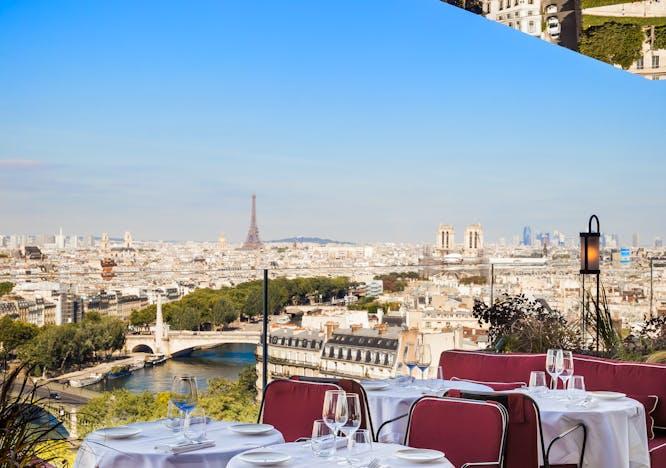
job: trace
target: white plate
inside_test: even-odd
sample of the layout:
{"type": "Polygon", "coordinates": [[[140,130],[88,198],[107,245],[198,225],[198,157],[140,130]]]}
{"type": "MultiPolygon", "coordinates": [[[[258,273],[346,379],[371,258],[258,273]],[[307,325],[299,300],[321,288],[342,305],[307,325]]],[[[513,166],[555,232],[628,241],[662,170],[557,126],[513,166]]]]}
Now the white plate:
{"type": "Polygon", "coordinates": [[[234,432],[246,435],[257,435],[266,433],[272,431],[274,428],[274,426],[267,424],[235,424],[229,427],[229,429],[234,432]]]}
{"type": "Polygon", "coordinates": [[[618,392],[606,391],[588,391],[587,394],[603,400],[615,400],[620,399],[626,397],[626,394],[618,392]]]}
{"type": "Polygon", "coordinates": [[[132,437],[142,432],[141,429],[136,428],[127,426],[120,426],[118,427],[108,428],[100,430],[99,433],[103,437],[111,439],[123,439],[132,437]]]}
{"type": "Polygon", "coordinates": [[[254,451],[250,451],[240,454],[239,457],[242,461],[259,466],[270,466],[280,464],[290,460],[291,456],[287,454],[280,452],[268,450],[256,450],[254,451]]]}
{"type": "Polygon", "coordinates": [[[364,383],[363,386],[366,391],[379,391],[387,389],[389,386],[389,384],[384,382],[367,382],[369,383],[364,383]]]}
{"type": "Polygon", "coordinates": [[[395,451],[395,456],[401,459],[417,463],[426,463],[439,460],[444,457],[444,453],[436,450],[426,449],[422,449],[409,448],[395,451]]]}

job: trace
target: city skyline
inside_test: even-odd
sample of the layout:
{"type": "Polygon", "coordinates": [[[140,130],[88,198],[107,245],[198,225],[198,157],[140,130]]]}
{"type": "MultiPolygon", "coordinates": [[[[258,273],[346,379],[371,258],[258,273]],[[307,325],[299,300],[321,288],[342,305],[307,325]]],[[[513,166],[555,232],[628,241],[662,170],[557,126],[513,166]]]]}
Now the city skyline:
{"type": "Polygon", "coordinates": [[[116,6],[6,2],[0,8],[0,86],[0,232],[52,232],[62,225],[66,232],[94,233],[131,231],[137,239],[214,240],[222,231],[232,242],[241,242],[247,231],[247,198],[256,190],[261,233],[266,240],[302,234],[356,242],[432,242],[437,225],[445,221],[460,228],[481,221],[490,240],[519,235],[525,223],[549,232],[557,228],[571,236],[585,229],[589,214],[598,214],[605,229],[628,241],[635,231],[647,242],[666,233],[666,221],[654,215],[666,208],[666,189],[660,179],[666,165],[653,138],[664,126],[665,88],[432,0],[296,5],[258,5],[252,2],[201,2],[191,9],[171,2],[116,6]],[[173,35],[173,24],[180,25],[188,34],[173,35]],[[28,35],[22,25],[30,20],[35,28],[28,35]]]}

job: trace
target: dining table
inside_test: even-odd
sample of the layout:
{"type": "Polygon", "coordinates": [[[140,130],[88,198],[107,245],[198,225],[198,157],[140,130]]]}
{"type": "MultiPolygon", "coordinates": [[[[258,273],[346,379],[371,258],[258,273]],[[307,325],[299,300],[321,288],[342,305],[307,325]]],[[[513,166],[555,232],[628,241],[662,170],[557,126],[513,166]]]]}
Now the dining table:
{"type": "MultiPolygon", "coordinates": [[[[289,459],[275,466],[287,468],[335,467],[346,466],[367,466],[373,461],[378,468],[409,467],[455,468],[453,464],[447,460],[445,456],[436,461],[420,462],[408,461],[397,456],[399,451],[410,450],[406,447],[396,444],[373,443],[371,449],[361,454],[347,455],[346,448],[338,449],[336,457],[324,458],[316,456],[308,443],[301,443],[297,442],[270,446],[267,450],[285,455],[289,459]],[[355,463],[346,463],[345,458],[351,458],[355,463]]],[[[245,461],[240,454],[231,459],[226,468],[252,468],[258,465],[245,461]]]]}
{"type": "MultiPolygon", "coordinates": [[[[363,381],[361,383],[367,393],[369,410],[375,431],[379,430],[380,426],[386,422],[408,414],[413,402],[424,396],[442,396],[446,391],[454,389],[459,390],[486,392],[493,391],[488,386],[471,382],[456,380],[429,379],[410,382],[404,378],[398,379],[363,381]]],[[[403,443],[407,428],[407,417],[388,423],[382,430],[380,436],[382,442],[403,443]]]]}
{"type": "Polygon", "coordinates": [[[206,426],[206,441],[211,441],[212,446],[181,453],[175,453],[171,449],[176,442],[179,436],[162,421],[131,424],[123,427],[136,434],[126,438],[110,438],[106,430],[98,430],[88,435],[81,444],[73,468],[97,468],[130,467],[161,468],[181,467],[186,468],[214,468],[224,467],[235,455],[255,448],[284,443],[284,438],[279,431],[272,429],[264,433],[251,435],[238,433],[231,428],[239,423],[224,421],[210,421],[206,426]]]}
{"type": "MultiPolygon", "coordinates": [[[[603,399],[595,396],[593,392],[588,393],[584,399],[571,399],[566,390],[551,390],[547,392],[536,392],[525,389],[520,391],[526,393],[536,402],[540,412],[543,436],[546,448],[556,436],[566,431],[579,423],[583,423],[587,431],[587,437],[583,467],[618,467],[641,468],[650,466],[644,405],[635,400],[620,394],[614,399],[603,399]]],[[[552,450],[549,459],[550,464],[578,464],[583,442],[582,433],[578,431],[557,441],[552,450]]]]}

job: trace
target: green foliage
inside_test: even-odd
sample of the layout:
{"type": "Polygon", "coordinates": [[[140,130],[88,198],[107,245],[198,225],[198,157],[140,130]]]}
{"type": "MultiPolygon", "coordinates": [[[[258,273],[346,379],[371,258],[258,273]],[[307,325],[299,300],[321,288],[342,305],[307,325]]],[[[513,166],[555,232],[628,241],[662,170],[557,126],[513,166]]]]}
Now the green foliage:
{"type": "Polygon", "coordinates": [[[654,31],[655,39],[653,46],[654,49],[666,49],[666,25],[663,26],[655,27],[654,31]]]}
{"type": "Polygon", "coordinates": [[[357,302],[348,306],[348,309],[353,310],[364,310],[371,314],[375,314],[379,308],[381,308],[386,311],[390,308],[391,309],[396,310],[400,308],[400,303],[396,302],[388,302],[384,303],[374,299],[370,297],[363,297],[357,302]]]}
{"type": "Polygon", "coordinates": [[[611,22],[619,24],[626,24],[640,26],[659,26],[666,25],[666,17],[611,17],[605,16],[583,15],[582,18],[582,29],[584,30],[594,26],[599,26],[611,22]]]}
{"type": "Polygon", "coordinates": [[[617,4],[626,3],[626,0],[581,0],[581,8],[584,9],[617,4]]]}
{"type": "Polygon", "coordinates": [[[390,293],[404,291],[410,280],[415,280],[420,278],[419,272],[407,272],[403,273],[395,272],[390,272],[392,273],[374,276],[374,279],[383,281],[383,290],[390,293]]]}
{"type": "Polygon", "coordinates": [[[479,325],[490,324],[489,337],[491,346],[500,352],[518,352],[541,353],[551,348],[572,349],[576,350],[581,348],[582,342],[579,331],[568,325],[563,316],[557,311],[547,308],[542,302],[529,300],[523,295],[517,296],[505,296],[489,307],[484,303],[477,300],[474,305],[473,314],[479,321],[479,325]]]}
{"type": "Polygon", "coordinates": [[[18,355],[21,361],[37,366],[41,370],[57,370],[62,371],[69,368],[96,361],[105,356],[123,348],[125,341],[125,334],[126,328],[123,322],[111,317],[102,317],[97,314],[88,314],[82,323],[65,324],[60,326],[52,325],[42,327],[37,335],[18,348],[18,355]]]}
{"type": "MultiPolygon", "coordinates": [[[[207,288],[196,290],[177,301],[165,304],[163,309],[165,321],[174,329],[183,329],[194,330],[210,326],[228,325],[242,315],[246,319],[260,315],[263,309],[263,281],[251,281],[232,287],[227,287],[216,290],[207,288]]],[[[292,304],[307,304],[310,299],[321,297],[324,301],[344,297],[351,284],[346,277],[314,277],[293,279],[279,278],[269,281],[269,313],[278,315],[285,306],[292,304]]],[[[146,327],[155,322],[156,307],[154,305],[131,312],[130,322],[133,326],[146,327]]]]}
{"type": "Polygon", "coordinates": [[[584,54],[611,64],[618,64],[627,70],[641,55],[642,46],[645,36],[641,26],[634,24],[623,24],[613,21],[596,26],[592,26],[582,32],[579,44],[579,51],[584,54]]]}
{"type": "Polygon", "coordinates": [[[13,290],[14,284],[10,282],[0,282],[0,298],[4,295],[8,294],[13,290]]]}
{"type": "Polygon", "coordinates": [[[476,275],[472,276],[467,276],[460,279],[459,282],[462,285],[482,285],[487,283],[487,279],[485,276],[479,275],[476,275]]]}
{"type": "MultiPolygon", "coordinates": [[[[164,418],[166,414],[169,396],[169,392],[163,392],[155,394],[149,392],[133,393],[126,390],[118,390],[111,392],[106,392],[91,400],[78,411],[78,425],[79,434],[83,437],[93,431],[104,427],[121,425],[133,422],[149,421],[164,418]]],[[[256,372],[253,365],[241,372],[238,381],[234,382],[220,378],[211,379],[208,383],[208,389],[200,394],[198,403],[212,419],[248,422],[256,421],[259,409],[256,400],[256,372]]]]}
{"type": "Polygon", "coordinates": [[[63,465],[61,455],[69,447],[69,443],[61,438],[65,433],[62,422],[51,415],[48,421],[45,417],[48,412],[44,407],[45,400],[37,396],[38,387],[30,384],[28,379],[31,369],[24,366],[20,366],[12,371],[4,374],[0,387],[0,467],[25,467],[34,466],[34,462],[38,458],[54,465],[63,465]]]}
{"type": "Polygon", "coordinates": [[[15,355],[18,348],[32,339],[38,334],[39,329],[35,325],[26,323],[18,320],[15,320],[8,316],[3,316],[0,320],[0,359],[7,359],[15,355]]]}

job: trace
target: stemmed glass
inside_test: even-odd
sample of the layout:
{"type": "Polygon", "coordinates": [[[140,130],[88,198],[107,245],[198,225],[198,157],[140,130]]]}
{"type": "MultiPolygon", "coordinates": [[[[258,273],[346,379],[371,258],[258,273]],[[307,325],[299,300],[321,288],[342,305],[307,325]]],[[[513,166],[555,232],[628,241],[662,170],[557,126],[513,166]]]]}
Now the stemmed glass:
{"type": "Polygon", "coordinates": [[[556,368],[560,379],[562,380],[564,389],[567,389],[567,383],[569,379],[574,373],[574,365],[573,356],[571,351],[567,351],[559,350],[557,354],[556,364],[556,368]]]}
{"type": "Polygon", "coordinates": [[[546,359],[546,372],[550,375],[551,379],[551,389],[557,389],[557,385],[559,372],[557,370],[557,354],[562,350],[554,349],[548,349],[546,359]]]}
{"type": "MultiPolygon", "coordinates": [[[[355,435],[360,428],[362,416],[359,395],[350,393],[347,393],[345,397],[348,411],[348,417],[346,423],[339,429],[347,438],[347,451],[350,455],[354,449],[355,435]]],[[[347,462],[351,465],[351,460],[349,456],[347,458],[347,462]]]]}
{"type": "Polygon", "coordinates": [[[403,362],[409,370],[410,383],[414,383],[413,370],[417,366],[418,360],[418,352],[416,344],[406,344],[403,354],[403,362]]]}
{"type": "Polygon", "coordinates": [[[346,392],[339,390],[328,390],[325,394],[322,416],[325,423],[333,433],[333,456],[335,455],[337,448],[337,433],[346,423],[348,419],[349,413],[346,396],[346,392]]]}
{"type": "Polygon", "coordinates": [[[418,359],[417,362],[417,366],[421,372],[421,379],[425,380],[426,371],[428,370],[431,364],[432,360],[432,355],[430,345],[424,344],[418,347],[418,351],[417,355],[418,359]]]}
{"type": "Polygon", "coordinates": [[[187,442],[186,432],[189,430],[190,414],[197,404],[198,396],[197,382],[195,378],[190,376],[176,376],[173,378],[170,398],[170,402],[184,414],[184,417],[181,421],[181,434],[179,438],[179,442],[187,442]]]}

